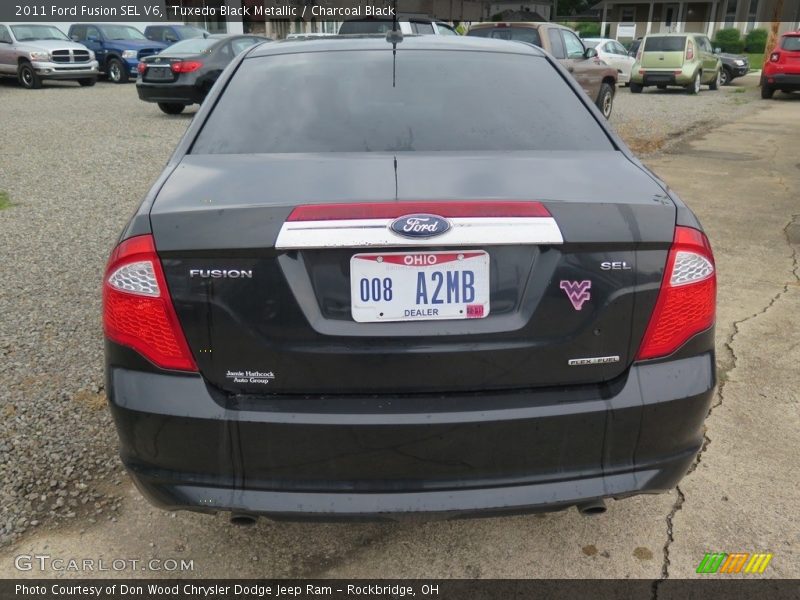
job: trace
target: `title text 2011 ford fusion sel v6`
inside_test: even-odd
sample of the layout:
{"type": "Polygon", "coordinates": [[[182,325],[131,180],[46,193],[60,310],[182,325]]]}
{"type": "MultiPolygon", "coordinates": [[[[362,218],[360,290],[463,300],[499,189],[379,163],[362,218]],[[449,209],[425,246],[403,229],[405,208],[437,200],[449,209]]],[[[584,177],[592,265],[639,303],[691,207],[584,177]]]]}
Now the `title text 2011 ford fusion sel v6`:
{"type": "Polygon", "coordinates": [[[670,490],[683,475],[701,446],[703,425],[715,383],[713,332],[716,286],[714,261],[708,241],[690,210],[634,158],[564,69],[535,47],[506,41],[408,36],[395,46],[382,37],[262,44],[243,53],[227,68],[192,122],[174,155],[113,249],[104,282],[104,321],[109,399],[119,435],[123,461],[142,492],[158,506],[281,518],[398,518],[417,511],[449,516],[547,510],[576,506],[585,512],[603,511],[603,499],[670,490]]]}

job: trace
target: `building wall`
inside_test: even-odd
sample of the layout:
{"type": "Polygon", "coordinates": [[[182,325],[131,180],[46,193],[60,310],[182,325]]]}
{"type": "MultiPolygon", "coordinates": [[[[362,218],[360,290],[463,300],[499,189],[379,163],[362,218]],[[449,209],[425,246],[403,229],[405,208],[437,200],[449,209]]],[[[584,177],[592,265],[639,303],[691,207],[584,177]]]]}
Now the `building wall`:
{"type": "MultiPolygon", "coordinates": [[[[750,19],[750,0],[717,0],[716,12],[712,12],[714,0],[684,2],[684,20],[675,26],[681,31],[703,33],[708,32],[709,22],[713,21],[711,32],[712,37],[722,28],[734,26],[744,35],[753,28],[768,28],[774,17],[774,13],[778,0],[757,0],[755,20],[750,19]],[[735,7],[734,20],[730,23],[726,23],[726,16],[730,7],[735,7]]],[[[606,33],[613,38],[617,38],[618,23],[630,23],[628,19],[623,19],[625,9],[635,9],[636,37],[646,35],[650,3],[623,4],[610,0],[609,3],[614,7],[607,10],[606,19],[608,26],[606,33]]],[[[781,33],[800,28],[800,0],[784,0],[782,13],[779,17],[781,33]]],[[[667,6],[673,4],[678,5],[680,1],[666,2],[657,0],[654,4],[651,28],[652,33],[666,31],[663,21],[667,6]]]]}

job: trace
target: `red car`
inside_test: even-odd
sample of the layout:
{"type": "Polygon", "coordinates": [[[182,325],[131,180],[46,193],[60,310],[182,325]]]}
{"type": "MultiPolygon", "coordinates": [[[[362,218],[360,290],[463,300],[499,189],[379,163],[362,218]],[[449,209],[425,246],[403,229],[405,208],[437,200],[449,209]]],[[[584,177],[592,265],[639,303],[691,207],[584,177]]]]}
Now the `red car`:
{"type": "Polygon", "coordinates": [[[782,35],[778,44],[771,54],[769,60],[765,64],[762,71],[761,86],[761,96],[765,99],[771,98],[777,89],[787,93],[800,90],[800,30],[792,32],[788,32],[782,35]]]}

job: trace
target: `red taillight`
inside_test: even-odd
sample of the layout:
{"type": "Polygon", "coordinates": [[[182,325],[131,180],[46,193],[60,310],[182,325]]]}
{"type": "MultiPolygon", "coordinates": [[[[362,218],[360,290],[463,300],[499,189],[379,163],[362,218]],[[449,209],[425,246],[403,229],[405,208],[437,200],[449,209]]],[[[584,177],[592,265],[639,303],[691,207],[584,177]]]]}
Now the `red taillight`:
{"type": "Polygon", "coordinates": [[[142,62],[139,62],[137,66],[137,70],[139,74],[144,74],[144,73],[146,70],[146,64],[142,62]]]}
{"type": "Polygon", "coordinates": [[[637,356],[638,361],[670,355],[693,336],[714,325],[716,308],[716,274],[713,256],[709,242],[703,233],[695,229],[678,226],[676,230],[674,240],[669,253],[658,299],[637,356]]]}
{"type": "Polygon", "coordinates": [[[779,62],[780,60],[780,56],[781,56],[780,52],[773,52],[770,56],[770,61],[773,62],[779,62]]]}
{"type": "Polygon", "coordinates": [[[303,205],[294,208],[286,221],[311,221],[395,218],[413,213],[431,213],[444,217],[547,217],[551,216],[547,208],[539,202],[517,201],[466,201],[464,202],[404,202],[303,205]]]}
{"type": "Polygon", "coordinates": [[[693,44],[690,40],[687,45],[686,54],[685,56],[686,60],[692,60],[694,56],[694,51],[693,44]]]}
{"type": "Polygon", "coordinates": [[[112,253],[107,266],[103,287],[103,323],[105,336],[110,340],[133,349],[161,368],[188,371],[197,371],[197,367],[184,336],[173,307],[161,265],[151,235],[141,235],[124,240],[112,253]]]}
{"type": "Polygon", "coordinates": [[[203,66],[203,63],[199,61],[179,61],[173,62],[170,66],[172,71],[175,73],[187,73],[195,71],[199,69],[203,66]]]}

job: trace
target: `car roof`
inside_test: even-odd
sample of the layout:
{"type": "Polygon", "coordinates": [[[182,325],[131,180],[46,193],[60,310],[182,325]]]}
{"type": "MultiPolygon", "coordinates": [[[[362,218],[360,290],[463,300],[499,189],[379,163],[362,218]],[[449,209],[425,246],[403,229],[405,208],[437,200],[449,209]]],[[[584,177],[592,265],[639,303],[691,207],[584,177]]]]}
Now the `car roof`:
{"type": "MultiPolygon", "coordinates": [[[[427,16],[410,13],[406,13],[398,12],[395,18],[399,21],[404,21],[425,22],[429,23],[436,22],[441,22],[441,20],[433,19],[427,16]]],[[[394,21],[394,17],[374,16],[376,17],[355,17],[343,20],[343,23],[350,22],[384,22],[388,21],[390,22],[394,21]]]]}
{"type": "Polygon", "coordinates": [[[644,36],[645,38],[658,37],[684,37],[692,35],[706,35],[702,33],[688,32],[676,32],[674,33],[651,33],[644,36]]]}
{"type": "MultiPolygon", "coordinates": [[[[520,42],[477,37],[455,36],[406,35],[396,46],[398,51],[407,50],[446,50],[479,51],[524,54],[534,56],[545,56],[544,51],[534,46],[520,42]]],[[[379,34],[371,35],[334,36],[315,39],[312,45],[306,40],[282,40],[274,43],[255,46],[248,54],[247,58],[284,54],[310,52],[365,50],[392,50],[392,44],[386,41],[386,36],[379,34]]]]}
{"type": "Polygon", "coordinates": [[[470,30],[476,29],[513,27],[537,28],[545,25],[571,31],[575,31],[570,28],[557,23],[547,22],[538,22],[534,21],[528,22],[519,22],[513,21],[507,22],[502,21],[498,22],[488,22],[476,23],[470,26],[470,30]]]}

